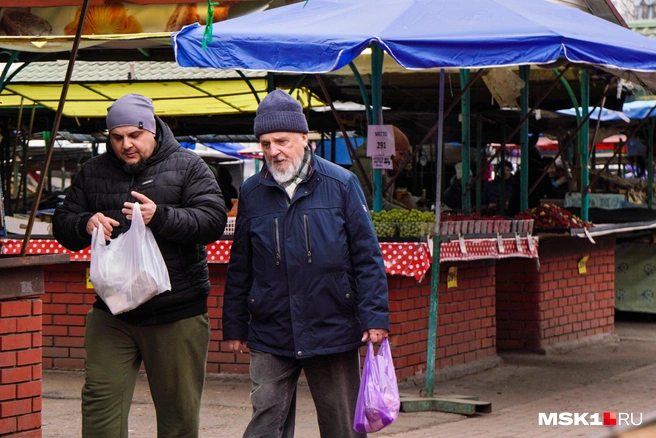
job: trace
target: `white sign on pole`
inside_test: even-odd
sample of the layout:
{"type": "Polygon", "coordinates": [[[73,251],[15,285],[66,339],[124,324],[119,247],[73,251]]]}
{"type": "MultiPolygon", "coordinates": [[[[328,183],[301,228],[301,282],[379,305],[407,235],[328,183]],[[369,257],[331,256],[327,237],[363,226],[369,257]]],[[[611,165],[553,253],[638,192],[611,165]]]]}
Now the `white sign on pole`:
{"type": "Polygon", "coordinates": [[[372,157],[372,167],[375,169],[392,169],[392,162],[391,158],[395,152],[395,145],[392,125],[368,125],[367,148],[367,156],[372,157]]]}
{"type": "Polygon", "coordinates": [[[372,168],[377,169],[392,169],[393,167],[391,158],[387,156],[373,156],[372,159],[372,168]]]}

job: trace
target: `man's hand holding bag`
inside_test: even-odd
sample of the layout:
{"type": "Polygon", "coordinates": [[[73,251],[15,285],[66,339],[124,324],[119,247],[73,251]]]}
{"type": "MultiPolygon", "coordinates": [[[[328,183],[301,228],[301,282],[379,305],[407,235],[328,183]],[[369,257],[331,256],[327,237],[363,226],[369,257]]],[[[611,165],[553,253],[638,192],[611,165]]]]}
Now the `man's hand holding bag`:
{"type": "Polygon", "coordinates": [[[125,233],[107,243],[101,230],[95,228],[92,236],[91,253],[90,279],[96,292],[106,304],[114,315],[134,309],[156,295],[171,289],[171,285],[166,265],[151,230],[145,226],[138,203],[135,203],[132,213],[132,221],[130,229],[125,233]]]}

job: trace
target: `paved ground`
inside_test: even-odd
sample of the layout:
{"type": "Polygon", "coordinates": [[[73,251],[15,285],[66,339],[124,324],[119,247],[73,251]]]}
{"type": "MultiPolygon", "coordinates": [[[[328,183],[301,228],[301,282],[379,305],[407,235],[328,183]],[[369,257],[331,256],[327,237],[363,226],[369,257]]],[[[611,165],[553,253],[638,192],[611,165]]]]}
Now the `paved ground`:
{"type": "MultiPolygon", "coordinates": [[[[587,413],[622,412],[633,413],[636,421],[642,413],[644,419],[656,409],[656,320],[617,322],[615,336],[605,341],[560,354],[540,355],[517,353],[501,353],[502,364],[480,373],[436,383],[435,394],[458,394],[475,396],[492,404],[492,413],[472,417],[436,412],[402,413],[394,424],[373,436],[398,438],[443,437],[457,438],[592,437],[606,438],[613,435],[612,428],[601,426],[538,426],[538,413],[587,413]]],[[[249,384],[243,377],[227,377],[211,376],[207,381],[201,414],[201,438],[239,438],[250,417],[249,384]]],[[[83,380],[82,373],[46,371],[43,378],[44,395],[43,406],[43,438],[70,438],[80,436],[80,390],[83,380]]],[[[139,378],[130,418],[130,438],[156,438],[155,416],[145,378],[139,378]]],[[[314,408],[307,387],[301,386],[299,392],[296,438],[314,438],[319,436],[314,408]]],[[[424,384],[404,384],[403,393],[416,396],[424,384]]]]}

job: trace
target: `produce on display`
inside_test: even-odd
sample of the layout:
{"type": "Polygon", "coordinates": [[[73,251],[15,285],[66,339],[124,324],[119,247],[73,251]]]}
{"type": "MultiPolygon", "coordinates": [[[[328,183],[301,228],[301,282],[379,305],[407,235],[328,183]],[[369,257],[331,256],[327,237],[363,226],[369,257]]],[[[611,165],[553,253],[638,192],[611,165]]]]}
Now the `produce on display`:
{"type": "Polygon", "coordinates": [[[546,203],[522,212],[514,217],[518,219],[534,219],[534,228],[545,230],[564,230],[574,228],[588,228],[592,227],[593,223],[584,221],[567,210],[554,204],[546,203]]]}
{"type": "MultiPolygon", "coordinates": [[[[409,210],[398,209],[375,213],[370,212],[377,237],[387,238],[398,237],[404,238],[429,236],[434,233],[435,223],[435,211],[422,211],[417,209],[409,210]]],[[[444,223],[441,228],[441,234],[471,234],[505,232],[511,232],[511,221],[499,216],[483,217],[478,212],[467,215],[459,213],[442,212],[439,220],[444,223]]]]}

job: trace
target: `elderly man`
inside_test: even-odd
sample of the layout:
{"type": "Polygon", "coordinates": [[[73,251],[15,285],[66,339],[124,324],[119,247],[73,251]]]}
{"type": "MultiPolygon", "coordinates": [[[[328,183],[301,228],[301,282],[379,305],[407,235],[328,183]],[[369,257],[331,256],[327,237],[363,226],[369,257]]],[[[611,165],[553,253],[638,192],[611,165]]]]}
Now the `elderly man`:
{"type": "Polygon", "coordinates": [[[296,387],[300,372],[304,371],[316,407],[321,436],[325,438],[362,437],[352,427],[360,378],[359,348],[365,341],[380,342],[388,335],[389,325],[386,276],[381,254],[362,191],[354,174],[315,155],[308,145],[308,127],[300,104],[284,91],[276,90],[262,100],[256,114],[254,130],[264,152],[265,167],[241,185],[239,207],[225,289],[223,320],[223,336],[235,353],[250,347],[253,415],[243,437],[294,437],[296,387]]]}
{"type": "Polygon", "coordinates": [[[203,389],[210,334],[207,304],[210,287],[205,246],[221,237],[226,221],[225,207],[217,182],[206,164],[193,152],[181,147],[166,124],[155,115],[152,101],[141,94],[127,94],[109,107],[106,119],[110,145],[107,152],[86,162],[75,178],[62,206],[54,212],[53,234],[62,245],[75,252],[89,246],[93,230],[98,227],[108,241],[128,230],[134,203],[139,202],[144,222],[152,231],[165,262],[171,282],[171,290],[158,295],[131,311],[113,315],[99,296],[87,316],[84,346],[86,350],[85,381],[82,391],[82,435],[86,438],[127,438],[130,407],[139,368],[144,363],[157,415],[157,437],[164,438],[198,437],[201,394],[203,389]]]}

